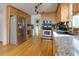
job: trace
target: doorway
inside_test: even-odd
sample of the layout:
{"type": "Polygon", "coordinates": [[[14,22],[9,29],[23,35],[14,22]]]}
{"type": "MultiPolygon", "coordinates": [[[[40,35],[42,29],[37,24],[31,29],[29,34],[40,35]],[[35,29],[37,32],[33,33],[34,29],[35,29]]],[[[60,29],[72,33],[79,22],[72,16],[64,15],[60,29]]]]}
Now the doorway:
{"type": "Polygon", "coordinates": [[[31,23],[33,24],[33,30],[31,31],[33,31],[32,35],[35,36],[39,36],[40,32],[41,24],[41,16],[39,15],[34,15],[31,17],[32,21],[31,23]]]}

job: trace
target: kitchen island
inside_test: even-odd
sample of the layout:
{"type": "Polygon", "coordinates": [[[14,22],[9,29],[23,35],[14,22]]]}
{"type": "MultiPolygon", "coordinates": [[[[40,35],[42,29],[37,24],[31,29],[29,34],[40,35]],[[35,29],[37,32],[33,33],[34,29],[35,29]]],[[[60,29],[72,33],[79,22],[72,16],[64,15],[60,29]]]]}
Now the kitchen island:
{"type": "Polygon", "coordinates": [[[55,41],[56,41],[57,53],[56,55],[59,56],[75,56],[79,55],[79,47],[78,49],[79,45],[79,37],[77,36],[72,35],[58,34],[58,33],[54,31],[53,34],[55,41]]]}

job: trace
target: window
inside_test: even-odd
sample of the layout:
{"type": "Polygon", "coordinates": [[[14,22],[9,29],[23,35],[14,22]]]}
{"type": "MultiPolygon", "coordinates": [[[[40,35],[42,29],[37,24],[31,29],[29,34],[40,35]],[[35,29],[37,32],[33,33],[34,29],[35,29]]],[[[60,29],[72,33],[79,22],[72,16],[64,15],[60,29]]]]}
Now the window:
{"type": "Polygon", "coordinates": [[[74,17],[73,15],[73,28],[79,28],[79,15],[75,15],[74,17]]]}

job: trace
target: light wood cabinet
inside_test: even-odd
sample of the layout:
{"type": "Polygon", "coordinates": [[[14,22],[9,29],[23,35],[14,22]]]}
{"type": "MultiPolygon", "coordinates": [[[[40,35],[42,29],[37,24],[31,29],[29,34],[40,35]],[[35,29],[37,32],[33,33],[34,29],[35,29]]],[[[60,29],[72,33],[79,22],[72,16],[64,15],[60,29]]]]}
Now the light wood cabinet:
{"type": "Polygon", "coordinates": [[[28,14],[25,14],[25,13],[18,10],[17,13],[18,16],[26,16],[28,14]]]}
{"type": "Polygon", "coordinates": [[[69,14],[68,16],[69,9],[68,11],[69,4],[67,3],[62,3],[58,5],[57,14],[57,18],[60,22],[63,21],[61,22],[68,21],[68,18],[69,14]]]}
{"type": "Polygon", "coordinates": [[[14,16],[12,15],[23,16],[29,15],[24,12],[12,6],[9,6],[10,11],[9,9],[10,15],[14,16]]]}
{"type": "Polygon", "coordinates": [[[31,16],[27,15],[26,18],[26,22],[27,24],[31,24],[31,16]]]}
{"type": "Polygon", "coordinates": [[[79,3],[74,3],[73,6],[73,14],[75,14],[79,12],[79,3]]]}
{"type": "Polygon", "coordinates": [[[17,15],[17,10],[15,8],[11,7],[10,8],[10,15],[13,15],[11,16],[16,15],[17,15]]]}
{"type": "Polygon", "coordinates": [[[62,3],[61,6],[61,21],[68,21],[68,10],[69,12],[68,8],[68,4],[66,3],[62,3]]]}
{"type": "Polygon", "coordinates": [[[60,23],[61,19],[61,6],[62,5],[58,4],[57,13],[57,19],[60,23]]]}

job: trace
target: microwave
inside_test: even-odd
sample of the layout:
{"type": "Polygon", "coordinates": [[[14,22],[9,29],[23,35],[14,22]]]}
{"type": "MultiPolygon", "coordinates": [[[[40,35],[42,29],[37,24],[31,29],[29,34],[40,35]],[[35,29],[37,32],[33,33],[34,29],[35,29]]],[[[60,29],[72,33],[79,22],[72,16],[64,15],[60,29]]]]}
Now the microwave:
{"type": "Polygon", "coordinates": [[[52,21],[50,20],[45,20],[44,19],[43,24],[52,24],[52,21]]]}

